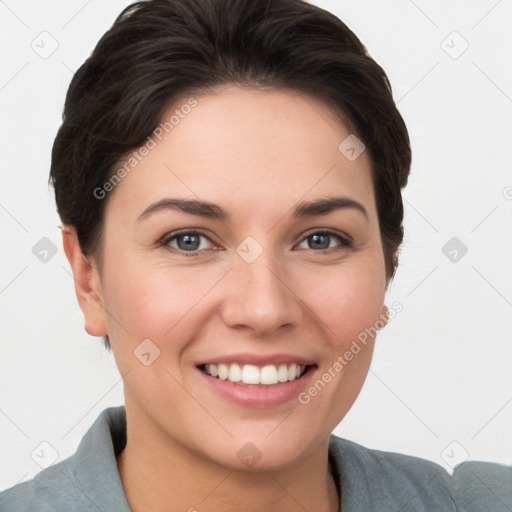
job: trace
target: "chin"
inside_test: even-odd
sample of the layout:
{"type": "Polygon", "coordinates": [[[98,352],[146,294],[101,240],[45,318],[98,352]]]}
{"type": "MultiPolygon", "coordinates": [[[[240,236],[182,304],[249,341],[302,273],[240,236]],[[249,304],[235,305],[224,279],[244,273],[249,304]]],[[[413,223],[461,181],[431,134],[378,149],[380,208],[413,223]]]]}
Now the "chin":
{"type": "Polygon", "coordinates": [[[315,448],[314,440],[305,439],[303,434],[290,435],[289,432],[284,431],[280,434],[275,432],[265,437],[260,434],[256,435],[246,435],[242,437],[236,437],[222,445],[211,440],[215,445],[215,450],[205,455],[213,462],[234,471],[246,471],[251,472],[283,470],[292,467],[305,457],[309,451],[315,448]]]}

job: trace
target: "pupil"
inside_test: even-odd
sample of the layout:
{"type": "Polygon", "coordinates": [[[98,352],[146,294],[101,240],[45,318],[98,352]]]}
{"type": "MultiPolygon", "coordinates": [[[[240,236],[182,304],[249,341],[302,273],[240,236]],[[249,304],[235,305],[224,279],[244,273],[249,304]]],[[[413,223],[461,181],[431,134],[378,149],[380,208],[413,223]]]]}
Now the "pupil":
{"type": "Polygon", "coordinates": [[[316,248],[326,249],[329,245],[329,235],[327,234],[316,234],[311,236],[312,239],[316,242],[321,242],[318,244],[316,244],[316,248]],[[321,239],[324,238],[324,242],[322,245],[321,239]]]}
{"type": "Polygon", "coordinates": [[[182,235],[182,236],[178,238],[178,244],[179,248],[183,250],[191,249],[193,250],[198,248],[193,244],[197,245],[198,241],[198,235],[182,235]],[[180,243],[181,240],[184,240],[184,243],[180,243]]]}

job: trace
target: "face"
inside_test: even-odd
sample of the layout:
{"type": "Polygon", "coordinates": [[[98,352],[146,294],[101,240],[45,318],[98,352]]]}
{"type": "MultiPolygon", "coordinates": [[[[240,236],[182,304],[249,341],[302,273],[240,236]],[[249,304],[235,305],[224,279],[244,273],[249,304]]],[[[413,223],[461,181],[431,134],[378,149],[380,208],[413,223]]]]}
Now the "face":
{"type": "Polygon", "coordinates": [[[180,108],[188,99],[175,103],[162,119],[168,120],[177,108],[181,114],[170,129],[153,138],[156,143],[107,196],[100,298],[103,306],[102,320],[91,320],[97,333],[108,333],[119,372],[124,376],[126,410],[142,429],[156,439],[223,466],[242,468],[245,454],[261,457],[257,468],[284,468],[319,448],[352,405],[368,372],[374,339],[360,334],[383,320],[386,279],[368,152],[350,160],[337,148],[350,132],[325,105],[310,97],[276,90],[243,90],[227,85],[214,93],[197,97],[193,108],[180,108]],[[338,198],[327,206],[311,204],[338,198]]]}

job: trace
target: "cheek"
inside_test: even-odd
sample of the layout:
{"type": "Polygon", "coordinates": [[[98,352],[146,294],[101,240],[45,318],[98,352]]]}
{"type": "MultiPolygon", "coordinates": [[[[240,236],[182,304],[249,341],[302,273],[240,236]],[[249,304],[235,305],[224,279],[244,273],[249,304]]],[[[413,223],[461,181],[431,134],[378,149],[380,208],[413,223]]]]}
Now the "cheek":
{"type": "Polygon", "coordinates": [[[200,325],[195,317],[201,309],[201,302],[219,279],[218,271],[179,267],[175,268],[159,263],[147,263],[148,256],[133,257],[129,255],[124,258],[118,257],[105,273],[104,291],[105,307],[112,315],[107,315],[109,330],[114,338],[116,333],[122,339],[132,338],[133,343],[138,343],[147,338],[151,339],[162,349],[179,350],[179,340],[187,338],[187,330],[191,324],[200,325]]]}
{"type": "Polygon", "coordinates": [[[333,273],[325,292],[315,298],[315,309],[324,327],[324,355],[317,379],[307,393],[306,399],[314,395],[320,398],[313,404],[320,418],[328,418],[327,427],[333,429],[353,404],[365,380],[371,363],[376,333],[383,326],[381,314],[385,296],[385,280],[381,266],[369,261],[366,265],[354,265],[333,273]]]}
{"type": "Polygon", "coordinates": [[[370,263],[361,265],[341,266],[337,269],[332,269],[320,282],[317,275],[314,279],[305,280],[302,284],[305,296],[308,297],[308,304],[321,321],[333,349],[337,351],[343,351],[361,334],[376,324],[380,317],[385,296],[385,282],[380,267],[370,263]]]}

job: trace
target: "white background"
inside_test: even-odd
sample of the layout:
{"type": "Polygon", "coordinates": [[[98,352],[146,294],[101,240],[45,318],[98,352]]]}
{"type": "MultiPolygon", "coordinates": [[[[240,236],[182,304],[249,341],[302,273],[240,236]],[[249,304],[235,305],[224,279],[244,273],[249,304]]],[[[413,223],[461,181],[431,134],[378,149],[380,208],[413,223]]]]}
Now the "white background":
{"type": "MultiPolygon", "coordinates": [[[[405,119],[412,140],[413,160],[411,180],[404,194],[406,235],[399,271],[389,291],[388,302],[399,301],[404,308],[379,335],[372,369],[359,399],[334,433],[370,447],[425,457],[448,468],[466,457],[512,464],[512,354],[511,333],[512,287],[511,280],[512,92],[512,1],[368,0],[354,2],[318,0],[314,3],[335,13],[356,33],[390,77],[398,107],[405,119]],[[467,246],[469,252],[452,263],[441,250],[454,235],[467,246]],[[463,47],[465,38],[469,49],[454,59],[463,47]]],[[[123,404],[122,383],[112,356],[104,350],[100,338],[89,337],[83,328],[83,318],[77,303],[69,266],[62,249],[52,190],[47,186],[51,146],[56,135],[69,80],[128,1],[4,1],[0,2],[0,42],[3,54],[0,72],[1,145],[0,232],[1,253],[0,296],[1,320],[0,397],[0,490],[33,477],[41,469],[30,455],[44,440],[58,452],[57,462],[73,454],[87,429],[105,407],[123,404]],[[55,256],[44,264],[32,252],[33,245],[46,236],[59,248],[55,256]],[[55,52],[44,60],[30,46],[51,49],[52,38],[59,44],[55,52]]]]}

